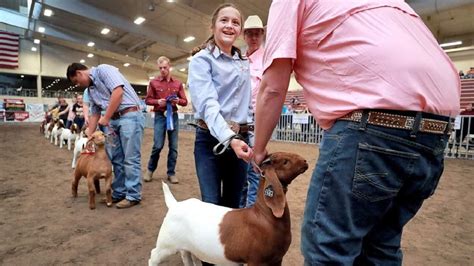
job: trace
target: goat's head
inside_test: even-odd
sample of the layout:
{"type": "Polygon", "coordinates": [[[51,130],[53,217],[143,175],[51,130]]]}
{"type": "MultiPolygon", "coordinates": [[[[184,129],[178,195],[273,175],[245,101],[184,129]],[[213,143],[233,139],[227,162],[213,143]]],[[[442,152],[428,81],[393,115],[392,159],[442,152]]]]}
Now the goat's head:
{"type": "Polygon", "coordinates": [[[73,123],[70,129],[72,134],[77,134],[78,132],[78,125],[75,123],[73,123]]]}
{"type": "Polygon", "coordinates": [[[264,189],[264,200],[266,205],[271,209],[274,216],[278,218],[282,217],[285,209],[286,201],[285,194],[287,185],[289,185],[296,177],[304,172],[308,169],[308,164],[306,160],[298,154],[282,152],[278,152],[268,155],[266,159],[261,164],[262,174],[265,178],[264,189]]]}
{"type": "Polygon", "coordinates": [[[92,141],[95,145],[100,146],[104,146],[105,144],[105,136],[103,132],[101,131],[95,131],[91,136],[90,141],[92,141]]]}

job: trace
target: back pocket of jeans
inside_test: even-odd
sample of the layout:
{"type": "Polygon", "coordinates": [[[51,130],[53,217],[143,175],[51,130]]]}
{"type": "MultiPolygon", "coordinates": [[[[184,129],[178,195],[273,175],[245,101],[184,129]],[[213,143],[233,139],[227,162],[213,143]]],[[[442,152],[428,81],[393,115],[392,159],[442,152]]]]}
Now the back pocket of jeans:
{"type": "Polygon", "coordinates": [[[358,198],[372,202],[379,201],[395,197],[403,185],[403,178],[411,175],[415,161],[419,158],[419,155],[412,153],[374,146],[364,143],[359,143],[352,187],[352,194],[358,198]]]}

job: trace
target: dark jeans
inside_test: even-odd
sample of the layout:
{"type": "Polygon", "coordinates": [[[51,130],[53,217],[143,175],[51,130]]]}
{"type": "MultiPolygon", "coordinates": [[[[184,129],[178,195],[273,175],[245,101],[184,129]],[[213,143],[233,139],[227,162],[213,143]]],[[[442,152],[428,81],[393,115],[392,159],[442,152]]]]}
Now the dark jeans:
{"type": "Polygon", "coordinates": [[[309,187],[302,227],[301,249],[305,259],[305,265],[401,265],[402,255],[400,245],[403,228],[408,221],[413,218],[422,205],[423,201],[434,193],[443,170],[444,158],[443,154],[449,136],[425,133],[417,133],[416,138],[410,138],[410,131],[369,125],[361,128],[359,122],[337,121],[332,128],[324,132],[318,160],[309,187]]]}
{"type": "Polygon", "coordinates": [[[80,117],[75,117],[74,119],[74,123],[76,123],[78,127],[79,130],[81,130],[84,124],[85,120],[82,116],[82,118],[80,117]]]}
{"type": "Polygon", "coordinates": [[[166,132],[168,135],[168,142],[169,148],[167,164],[167,176],[175,176],[175,170],[178,153],[178,136],[179,130],[178,119],[178,115],[175,111],[173,114],[174,131],[167,131],[166,123],[166,119],[165,115],[161,112],[155,112],[154,125],[154,142],[148,165],[148,170],[152,172],[156,170],[160,156],[161,151],[164,146],[166,132]]]}
{"type": "Polygon", "coordinates": [[[213,155],[213,148],[219,141],[206,130],[197,127],[196,134],[194,152],[195,162],[198,179],[200,187],[202,201],[232,208],[239,208],[239,203],[243,187],[246,180],[248,164],[244,161],[237,158],[233,150],[229,149],[220,155],[213,155]]]}

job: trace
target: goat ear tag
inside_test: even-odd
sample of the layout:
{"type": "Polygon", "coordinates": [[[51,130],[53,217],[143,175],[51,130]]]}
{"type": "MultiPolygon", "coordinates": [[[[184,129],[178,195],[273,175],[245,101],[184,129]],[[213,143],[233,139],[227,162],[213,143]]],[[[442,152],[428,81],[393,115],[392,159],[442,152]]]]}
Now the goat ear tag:
{"type": "Polygon", "coordinates": [[[264,191],[264,196],[272,198],[274,195],[274,191],[272,185],[270,185],[266,187],[264,191]]]}

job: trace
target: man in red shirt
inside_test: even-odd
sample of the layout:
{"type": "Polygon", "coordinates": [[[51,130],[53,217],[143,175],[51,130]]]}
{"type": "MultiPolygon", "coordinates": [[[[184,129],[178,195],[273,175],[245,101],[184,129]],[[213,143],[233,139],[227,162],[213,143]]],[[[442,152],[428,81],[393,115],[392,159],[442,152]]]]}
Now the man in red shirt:
{"type": "Polygon", "coordinates": [[[164,145],[166,131],[168,134],[168,140],[169,148],[167,166],[167,175],[170,182],[175,184],[179,182],[175,174],[175,169],[178,152],[178,122],[177,105],[186,106],[187,100],[182,83],[178,80],[171,77],[170,70],[170,59],[162,55],[157,61],[160,72],[160,76],[150,81],[145,101],[147,105],[152,105],[155,113],[154,124],[154,143],[146,172],[144,176],[144,181],[148,182],[152,180],[152,176],[157,167],[161,151],[164,145]]]}

